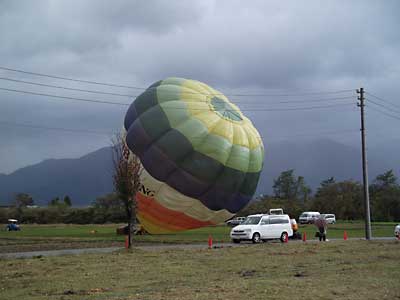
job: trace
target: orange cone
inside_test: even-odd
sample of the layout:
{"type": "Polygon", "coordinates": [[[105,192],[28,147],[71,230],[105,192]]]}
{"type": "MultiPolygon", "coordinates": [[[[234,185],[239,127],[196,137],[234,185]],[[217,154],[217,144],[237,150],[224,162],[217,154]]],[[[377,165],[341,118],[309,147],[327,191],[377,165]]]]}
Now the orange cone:
{"type": "Polygon", "coordinates": [[[343,239],[346,241],[348,238],[347,233],[348,232],[344,231],[343,239]]]}
{"type": "Polygon", "coordinates": [[[305,241],[306,243],[306,238],[307,240],[306,236],[306,232],[304,232],[303,235],[302,239],[304,243],[305,241]]]}
{"type": "Polygon", "coordinates": [[[213,240],[212,242],[212,237],[213,236],[209,235],[208,242],[208,248],[211,249],[212,248],[213,240]]]}
{"type": "Polygon", "coordinates": [[[125,236],[125,248],[128,249],[129,247],[129,245],[128,236],[125,236]]]}
{"type": "Polygon", "coordinates": [[[289,238],[287,233],[285,236],[284,242],[287,243],[288,243],[289,238]]]}

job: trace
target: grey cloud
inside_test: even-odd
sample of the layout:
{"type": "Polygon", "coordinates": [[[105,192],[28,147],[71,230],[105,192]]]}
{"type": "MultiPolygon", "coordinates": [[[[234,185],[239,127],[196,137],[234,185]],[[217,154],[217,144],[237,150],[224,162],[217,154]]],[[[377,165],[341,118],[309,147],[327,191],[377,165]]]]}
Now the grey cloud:
{"type": "MultiPolygon", "coordinates": [[[[398,35],[400,6],[397,1],[308,1],[306,5],[297,1],[276,2],[268,1],[137,1],[77,1],[0,1],[0,65],[77,78],[140,86],[147,86],[160,79],[170,76],[179,76],[203,81],[223,91],[257,91],[267,93],[282,91],[355,89],[362,86],[389,99],[395,99],[400,67],[397,57],[400,49],[398,35]]],[[[68,102],[57,102],[44,98],[0,92],[0,120],[12,120],[36,123],[45,126],[104,130],[118,130],[122,123],[124,108],[68,102]]],[[[12,142],[0,146],[2,155],[13,150],[25,159],[18,160],[1,155],[0,172],[13,170],[13,159],[16,166],[49,157],[73,156],[104,145],[108,138],[87,135],[83,137],[76,134],[58,134],[37,130],[1,128],[0,134],[12,142]]],[[[325,110],[286,112],[246,112],[265,138],[266,145],[273,139],[303,133],[358,128],[359,124],[355,92],[353,100],[349,100],[349,106],[325,110]]],[[[74,87],[138,94],[138,90],[116,89],[34,77],[0,71],[0,75],[74,87]]],[[[369,128],[378,132],[382,129],[388,137],[396,136],[397,121],[378,114],[370,108],[369,128]]],[[[311,106],[307,104],[277,105],[270,104],[281,99],[274,97],[254,98],[246,97],[232,98],[243,102],[239,106],[244,109],[251,107],[292,107],[311,106]],[[252,106],[248,102],[257,102],[252,106]]],[[[125,99],[10,84],[0,81],[0,87],[10,87],[112,101],[133,101],[125,99]]],[[[358,143],[358,135],[339,135],[332,138],[349,143],[358,143]]],[[[299,97],[304,100],[316,97],[299,97]]],[[[371,143],[376,138],[371,134],[371,143]]]]}

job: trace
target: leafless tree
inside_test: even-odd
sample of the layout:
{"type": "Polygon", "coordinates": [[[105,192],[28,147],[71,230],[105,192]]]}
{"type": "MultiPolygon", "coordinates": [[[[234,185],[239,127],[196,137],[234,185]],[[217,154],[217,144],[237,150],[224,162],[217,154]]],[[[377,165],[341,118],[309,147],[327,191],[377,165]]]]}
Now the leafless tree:
{"type": "Polygon", "coordinates": [[[124,136],[120,134],[116,134],[112,140],[113,163],[114,171],[113,177],[114,189],[124,206],[126,213],[128,225],[128,234],[129,248],[131,247],[132,241],[132,229],[136,222],[136,194],[140,187],[140,176],[142,168],[139,158],[130,151],[125,142],[124,136]]]}

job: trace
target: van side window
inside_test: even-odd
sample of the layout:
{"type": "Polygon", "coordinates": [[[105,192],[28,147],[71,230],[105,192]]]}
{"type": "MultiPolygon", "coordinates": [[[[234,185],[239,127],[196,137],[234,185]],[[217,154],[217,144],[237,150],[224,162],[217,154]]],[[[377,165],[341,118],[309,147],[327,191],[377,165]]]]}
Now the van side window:
{"type": "Polygon", "coordinates": [[[270,224],[285,224],[289,223],[289,219],[284,217],[273,217],[275,218],[270,218],[270,224]]]}
{"type": "Polygon", "coordinates": [[[260,225],[264,225],[269,224],[269,219],[267,218],[263,218],[260,223],[260,225]]]}
{"type": "Polygon", "coordinates": [[[290,220],[287,218],[281,218],[282,222],[280,223],[285,224],[290,223],[290,220]]]}
{"type": "Polygon", "coordinates": [[[275,218],[270,218],[270,224],[280,224],[280,220],[279,222],[280,218],[278,217],[273,217],[275,218]]]}

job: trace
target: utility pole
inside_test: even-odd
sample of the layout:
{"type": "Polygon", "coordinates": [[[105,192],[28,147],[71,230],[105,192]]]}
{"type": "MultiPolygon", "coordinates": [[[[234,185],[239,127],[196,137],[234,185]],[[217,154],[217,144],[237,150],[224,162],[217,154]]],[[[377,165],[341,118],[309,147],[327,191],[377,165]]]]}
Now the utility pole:
{"type": "Polygon", "coordinates": [[[360,107],[361,115],[361,129],[362,151],[362,157],[363,179],[364,204],[365,222],[365,236],[366,240],[371,240],[371,229],[370,210],[369,191],[368,176],[367,157],[366,148],[365,125],[365,121],[364,110],[365,104],[364,89],[360,88],[357,92],[360,96],[358,97],[359,103],[357,103],[357,106],[360,107]]]}

